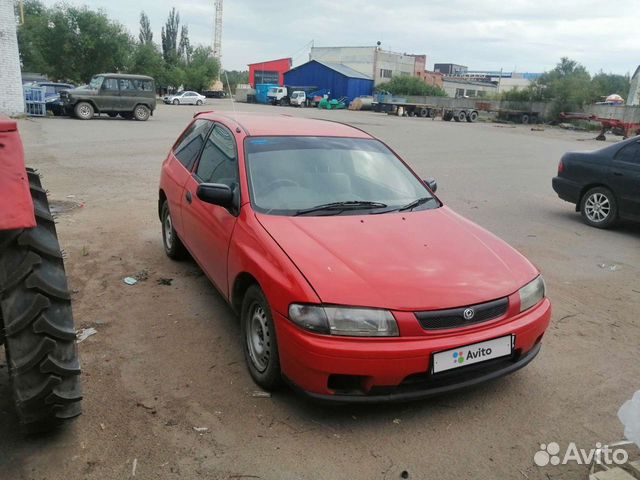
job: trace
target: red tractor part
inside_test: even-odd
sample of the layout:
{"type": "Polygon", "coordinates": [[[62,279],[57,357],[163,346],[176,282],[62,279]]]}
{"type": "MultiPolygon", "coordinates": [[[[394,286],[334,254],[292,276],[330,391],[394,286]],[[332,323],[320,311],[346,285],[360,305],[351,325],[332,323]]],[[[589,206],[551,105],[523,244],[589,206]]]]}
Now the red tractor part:
{"type": "Polygon", "coordinates": [[[40,176],[32,169],[25,168],[23,149],[15,120],[0,119],[0,345],[4,344],[12,394],[17,415],[26,432],[38,432],[50,429],[81,413],[81,402],[80,370],[70,296],[54,220],[50,210],[47,194],[41,184],[40,176]]]}
{"type": "Polygon", "coordinates": [[[17,128],[16,121],[0,117],[0,197],[2,201],[0,205],[0,231],[14,229],[35,227],[36,223],[32,198],[30,192],[29,183],[25,166],[23,148],[17,128]]]}

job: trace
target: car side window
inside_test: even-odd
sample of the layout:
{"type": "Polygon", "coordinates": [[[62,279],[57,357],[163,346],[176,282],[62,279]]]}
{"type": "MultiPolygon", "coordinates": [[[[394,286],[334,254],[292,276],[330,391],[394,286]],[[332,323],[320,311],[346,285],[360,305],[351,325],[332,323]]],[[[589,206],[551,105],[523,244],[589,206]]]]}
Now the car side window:
{"type": "Polygon", "coordinates": [[[103,83],[102,86],[102,90],[113,92],[118,92],[118,80],[114,78],[105,78],[103,83]]]}
{"type": "Polygon", "coordinates": [[[217,123],[208,137],[204,148],[202,152],[196,172],[198,179],[205,183],[212,183],[225,184],[233,189],[239,184],[239,177],[236,144],[232,133],[226,128],[217,123]]]}
{"type": "Polygon", "coordinates": [[[189,170],[191,170],[200,151],[204,143],[208,133],[213,123],[207,120],[199,119],[192,123],[177,143],[174,149],[174,154],[179,161],[189,170]]]}
{"type": "Polygon", "coordinates": [[[119,87],[121,91],[131,91],[136,90],[136,89],[131,80],[127,79],[119,79],[119,87]]]}
{"type": "Polygon", "coordinates": [[[636,164],[640,165],[640,143],[638,140],[627,145],[616,153],[615,160],[627,163],[636,164]]]}

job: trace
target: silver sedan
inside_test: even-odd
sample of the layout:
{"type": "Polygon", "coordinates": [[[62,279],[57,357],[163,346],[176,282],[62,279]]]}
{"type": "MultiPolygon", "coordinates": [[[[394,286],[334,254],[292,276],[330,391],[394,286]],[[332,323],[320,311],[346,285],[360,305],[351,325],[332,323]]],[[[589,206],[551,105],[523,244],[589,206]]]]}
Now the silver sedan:
{"type": "Polygon", "coordinates": [[[173,95],[165,96],[163,100],[167,104],[180,105],[180,104],[203,105],[206,101],[206,97],[196,92],[192,91],[184,91],[173,95]]]}

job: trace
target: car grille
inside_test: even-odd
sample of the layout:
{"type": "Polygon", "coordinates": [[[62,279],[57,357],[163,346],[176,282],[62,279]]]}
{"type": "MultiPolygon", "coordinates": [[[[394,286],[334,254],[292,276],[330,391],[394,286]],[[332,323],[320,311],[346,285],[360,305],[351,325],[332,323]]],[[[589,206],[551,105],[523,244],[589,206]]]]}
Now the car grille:
{"type": "Polygon", "coordinates": [[[413,312],[423,328],[427,330],[433,330],[463,327],[490,320],[503,316],[507,312],[508,306],[508,297],[480,304],[451,309],[431,311],[413,312]],[[474,313],[473,317],[469,319],[465,318],[464,313],[468,309],[473,309],[474,313]]]}

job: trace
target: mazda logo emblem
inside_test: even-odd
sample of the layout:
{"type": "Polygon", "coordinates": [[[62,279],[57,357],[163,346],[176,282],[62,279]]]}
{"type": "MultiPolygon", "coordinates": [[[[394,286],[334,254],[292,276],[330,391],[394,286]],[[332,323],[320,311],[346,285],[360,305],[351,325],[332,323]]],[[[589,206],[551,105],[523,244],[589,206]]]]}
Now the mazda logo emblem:
{"type": "Polygon", "coordinates": [[[464,310],[463,315],[465,320],[470,320],[475,316],[475,312],[474,309],[470,308],[468,308],[464,310]]]}

